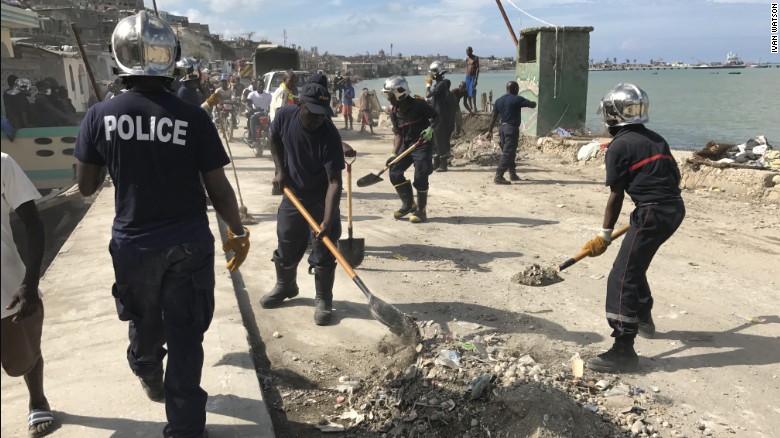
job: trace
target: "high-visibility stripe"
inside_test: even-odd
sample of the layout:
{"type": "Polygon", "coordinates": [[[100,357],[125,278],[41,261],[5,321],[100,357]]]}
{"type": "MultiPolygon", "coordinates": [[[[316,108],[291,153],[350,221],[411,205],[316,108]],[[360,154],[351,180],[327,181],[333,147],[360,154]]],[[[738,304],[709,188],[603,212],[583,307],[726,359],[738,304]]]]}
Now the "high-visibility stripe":
{"type": "Polygon", "coordinates": [[[646,159],[640,161],[632,165],[628,170],[633,171],[651,162],[661,159],[666,159],[673,160],[674,158],[670,155],[657,154],[653,156],[646,159]]]}

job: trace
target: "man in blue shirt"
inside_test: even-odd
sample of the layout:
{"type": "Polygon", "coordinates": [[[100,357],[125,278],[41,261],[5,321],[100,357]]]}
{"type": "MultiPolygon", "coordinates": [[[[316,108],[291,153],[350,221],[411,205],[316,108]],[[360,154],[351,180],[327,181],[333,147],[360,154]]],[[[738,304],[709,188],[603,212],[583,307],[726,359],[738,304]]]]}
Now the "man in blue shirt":
{"type": "Polygon", "coordinates": [[[75,148],[79,190],[86,196],[91,195],[102,185],[106,166],[115,186],[115,213],[109,250],[112,258],[116,280],[112,290],[120,320],[129,321],[128,363],[152,401],[165,401],[168,424],[163,429],[163,437],[205,437],[207,394],[200,386],[204,355],[202,343],[214,312],[214,239],[209,227],[204,186],[215,210],[230,228],[223,250],[236,253],[227,266],[231,271],[238,269],[249,251],[249,233],[241,224],[236,198],[222,168],[229,162],[215,127],[206,112],[183,101],[167,91],[178,55],[176,36],[165,22],[143,11],[119,22],[112,36],[114,56],[121,71],[120,77],[128,90],[120,95],[91,107],[84,117],[75,148]],[[163,379],[163,359],[168,351],[169,355],[163,379]]]}
{"type": "Polygon", "coordinates": [[[520,116],[522,107],[536,108],[536,102],[530,101],[518,95],[520,87],[516,81],[509,81],[506,86],[507,93],[496,101],[493,107],[493,114],[487,136],[488,141],[492,139],[492,131],[499,117],[501,122],[499,131],[502,154],[498,166],[494,180],[496,184],[508,185],[512,183],[504,178],[504,174],[508,169],[511,181],[521,181],[516,172],[516,166],[515,162],[519,138],[520,116]]]}
{"type": "Polygon", "coordinates": [[[347,76],[344,80],[343,90],[342,107],[342,112],[344,116],[345,125],[344,129],[353,130],[353,117],[352,113],[353,107],[353,100],[355,97],[355,90],[351,82],[351,78],[347,76]]]}
{"type": "Polygon", "coordinates": [[[176,93],[179,98],[191,104],[199,107],[203,102],[204,98],[200,93],[199,86],[200,74],[197,72],[192,72],[181,78],[180,82],[182,83],[176,93]]]}
{"type": "Polygon", "coordinates": [[[284,106],[277,111],[271,126],[271,151],[275,166],[274,188],[279,191],[288,186],[315,220],[320,223],[321,232],[317,235],[310,232],[309,225],[291,201],[285,195],[277,212],[277,229],[278,245],[273,254],[277,279],[276,284],[270,292],[261,298],[262,308],[274,308],[280,306],[286,299],[298,296],[297,268],[305,253],[310,239],[314,245],[307,262],[315,275],[315,307],[314,320],[317,325],[328,325],[331,320],[333,291],[336,263],[335,258],[321,240],[326,234],[333,242],[338,241],[341,234],[339,203],[342,189],[341,172],[345,166],[341,138],[336,127],[331,120],[330,95],[327,88],[318,83],[307,83],[301,90],[298,103],[284,106]]]}

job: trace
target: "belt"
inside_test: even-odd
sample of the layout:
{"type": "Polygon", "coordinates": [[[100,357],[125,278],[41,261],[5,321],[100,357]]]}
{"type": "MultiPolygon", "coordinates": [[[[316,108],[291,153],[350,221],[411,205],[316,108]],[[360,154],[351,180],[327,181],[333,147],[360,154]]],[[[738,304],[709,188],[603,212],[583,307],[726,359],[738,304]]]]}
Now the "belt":
{"type": "Polygon", "coordinates": [[[641,207],[655,205],[666,205],[675,204],[683,201],[684,200],[680,197],[676,198],[674,198],[666,200],[649,202],[639,202],[635,204],[637,207],[641,207]]]}

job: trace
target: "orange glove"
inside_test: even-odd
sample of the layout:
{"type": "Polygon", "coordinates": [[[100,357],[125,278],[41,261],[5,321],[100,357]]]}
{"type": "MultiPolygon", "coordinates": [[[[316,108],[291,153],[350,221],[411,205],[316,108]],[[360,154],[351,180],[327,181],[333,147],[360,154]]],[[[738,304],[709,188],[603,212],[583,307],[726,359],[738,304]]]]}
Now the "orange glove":
{"type": "Polygon", "coordinates": [[[588,257],[596,257],[602,255],[607,249],[610,244],[611,243],[599,235],[597,235],[592,239],[583,247],[583,251],[589,251],[588,257]]]}
{"type": "Polygon", "coordinates": [[[217,105],[221,97],[220,93],[216,92],[210,96],[206,99],[206,103],[212,108],[217,105]]]}
{"type": "Polygon", "coordinates": [[[430,77],[425,77],[424,80],[427,86],[433,85],[432,84],[433,79],[430,77]]]}
{"type": "Polygon", "coordinates": [[[249,230],[244,227],[245,234],[242,236],[236,236],[228,227],[228,240],[223,244],[222,249],[226,252],[231,251],[235,252],[233,258],[227,263],[226,267],[229,271],[234,272],[238,269],[245,260],[248,254],[250,246],[249,238],[250,234],[249,230]]]}

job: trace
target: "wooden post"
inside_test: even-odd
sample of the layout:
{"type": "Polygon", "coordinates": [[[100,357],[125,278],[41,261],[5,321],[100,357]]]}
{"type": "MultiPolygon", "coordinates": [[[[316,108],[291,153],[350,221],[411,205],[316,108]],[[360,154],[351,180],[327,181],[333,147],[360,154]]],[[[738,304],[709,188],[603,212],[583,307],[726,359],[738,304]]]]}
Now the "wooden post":
{"type": "Polygon", "coordinates": [[[86,53],[81,40],[79,32],[74,22],[70,22],[70,26],[76,40],[78,48],[85,66],[86,71],[91,85],[96,98],[98,102],[101,102],[103,99],[102,95],[98,87],[95,79],[86,53]]]}
{"type": "Polygon", "coordinates": [[[513,29],[513,28],[508,18],[502,5],[500,0],[496,0],[497,5],[504,20],[507,27],[516,46],[518,46],[518,41],[513,29]]]}

